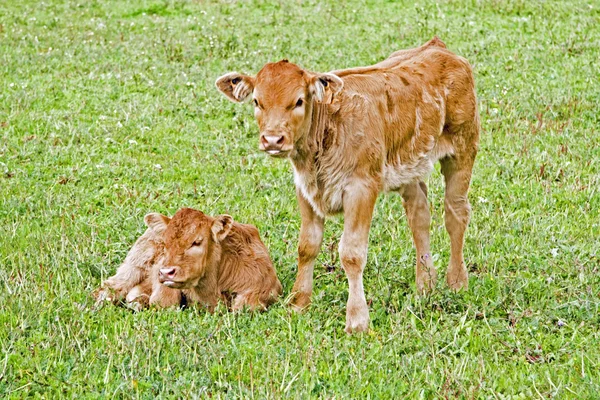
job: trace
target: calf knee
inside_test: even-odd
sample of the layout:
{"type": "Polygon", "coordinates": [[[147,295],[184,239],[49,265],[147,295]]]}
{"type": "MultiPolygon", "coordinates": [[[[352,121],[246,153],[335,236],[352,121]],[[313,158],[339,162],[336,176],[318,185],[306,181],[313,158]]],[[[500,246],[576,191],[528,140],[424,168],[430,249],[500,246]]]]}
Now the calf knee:
{"type": "Polygon", "coordinates": [[[308,261],[314,259],[318,254],[320,247],[321,242],[313,238],[309,239],[301,240],[298,246],[298,257],[300,262],[308,261]]]}
{"type": "Polygon", "coordinates": [[[142,283],[142,284],[136,286],[130,290],[126,297],[126,303],[133,303],[135,302],[142,306],[147,306],[149,303],[149,299],[150,295],[151,287],[150,288],[142,283]]]}
{"type": "Polygon", "coordinates": [[[467,224],[469,222],[471,207],[467,197],[465,196],[454,196],[456,197],[446,198],[445,201],[445,210],[447,216],[452,216],[456,219],[463,223],[467,224]]]}
{"type": "Polygon", "coordinates": [[[363,249],[354,247],[350,247],[341,243],[339,249],[340,259],[343,266],[349,278],[351,278],[360,275],[362,272],[366,263],[366,249],[363,249]]]}

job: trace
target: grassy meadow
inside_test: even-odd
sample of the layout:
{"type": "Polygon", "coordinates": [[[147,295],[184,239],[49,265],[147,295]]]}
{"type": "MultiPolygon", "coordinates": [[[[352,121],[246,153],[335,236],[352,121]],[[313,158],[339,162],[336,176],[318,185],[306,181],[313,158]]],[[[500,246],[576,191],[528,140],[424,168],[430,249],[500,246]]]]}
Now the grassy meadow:
{"type": "Polygon", "coordinates": [[[229,1],[151,0],[132,1],[6,0],[0,4],[0,398],[500,398],[600,398],[600,1],[457,0],[453,1],[229,1]],[[196,309],[133,312],[114,306],[95,308],[90,292],[115,271],[135,239],[144,231],[143,216],[152,210],[169,214],[186,205],[211,214],[228,213],[259,228],[288,295],[295,276],[299,222],[290,163],[272,159],[258,151],[258,133],[250,105],[231,104],[213,87],[216,77],[233,70],[254,74],[267,62],[287,58],[310,70],[321,71],[374,63],[398,49],[418,46],[435,35],[474,65],[482,123],[482,138],[470,192],[473,214],[464,249],[470,272],[469,291],[455,294],[443,285],[450,244],[443,225],[443,183],[438,167],[428,180],[432,220],[432,253],[440,274],[440,284],[431,296],[417,297],[414,282],[415,253],[399,195],[382,195],[376,205],[364,283],[372,317],[370,333],[351,336],[344,334],[347,283],[336,253],[343,220],[331,217],[315,270],[315,290],[310,310],[300,316],[289,310],[285,298],[266,313],[227,313],[221,308],[213,316],[196,309]]]}

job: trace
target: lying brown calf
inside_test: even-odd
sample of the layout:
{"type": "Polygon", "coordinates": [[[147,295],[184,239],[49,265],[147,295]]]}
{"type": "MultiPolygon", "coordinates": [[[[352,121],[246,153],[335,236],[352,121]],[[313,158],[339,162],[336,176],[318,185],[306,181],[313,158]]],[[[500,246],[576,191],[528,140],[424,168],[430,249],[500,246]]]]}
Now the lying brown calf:
{"type": "Polygon", "coordinates": [[[264,309],[274,302],[281,293],[282,289],[266,248],[260,238],[258,230],[251,225],[237,223],[228,215],[211,217],[191,208],[182,208],[172,218],[156,213],[147,214],[144,220],[148,229],[136,242],[115,275],[105,281],[95,295],[98,300],[124,301],[142,306],[150,304],[165,307],[180,304],[184,298],[188,303],[199,303],[212,311],[220,298],[224,299],[234,311],[246,306],[252,309],[264,309]]]}

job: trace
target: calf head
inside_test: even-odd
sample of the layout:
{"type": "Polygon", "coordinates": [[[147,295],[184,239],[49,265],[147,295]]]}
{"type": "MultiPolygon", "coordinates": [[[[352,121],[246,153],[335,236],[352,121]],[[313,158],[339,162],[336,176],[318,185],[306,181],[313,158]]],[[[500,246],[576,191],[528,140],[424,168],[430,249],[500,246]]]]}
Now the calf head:
{"type": "Polygon", "coordinates": [[[282,157],[290,155],[310,127],[314,102],[328,104],[332,102],[335,95],[343,89],[343,82],[338,76],[326,73],[322,74],[309,72],[286,60],[275,63],[268,63],[254,77],[232,72],[217,79],[216,86],[231,101],[240,102],[252,97],[254,105],[255,115],[260,131],[259,149],[264,151],[273,156],[282,157]]]}
{"type": "Polygon", "coordinates": [[[171,288],[182,289],[194,287],[204,277],[208,267],[220,257],[221,243],[228,235],[233,224],[233,218],[228,215],[222,215],[215,217],[208,216],[199,211],[188,208],[181,208],[172,218],[156,213],[152,213],[145,216],[145,222],[147,226],[162,236],[165,248],[165,253],[159,273],[159,282],[171,288]]]}

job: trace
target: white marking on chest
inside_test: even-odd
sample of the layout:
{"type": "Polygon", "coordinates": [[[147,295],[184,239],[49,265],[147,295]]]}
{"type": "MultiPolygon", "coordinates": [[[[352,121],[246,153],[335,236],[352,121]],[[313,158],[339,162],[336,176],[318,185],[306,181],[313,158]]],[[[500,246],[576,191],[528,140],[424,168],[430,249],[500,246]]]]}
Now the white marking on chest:
{"type": "Polygon", "coordinates": [[[312,178],[311,175],[303,172],[299,172],[295,167],[293,168],[294,174],[294,181],[295,185],[300,191],[306,200],[308,200],[312,207],[314,211],[322,217],[326,216],[320,208],[315,201],[315,197],[317,193],[317,189],[316,182],[311,182],[312,178]]]}
{"type": "Polygon", "coordinates": [[[317,183],[317,179],[315,175],[310,173],[298,171],[294,165],[294,182],[296,186],[318,215],[324,217],[328,214],[334,213],[342,210],[343,206],[343,196],[344,188],[343,179],[333,179],[337,176],[330,176],[323,185],[323,189],[320,192],[317,183]]]}

